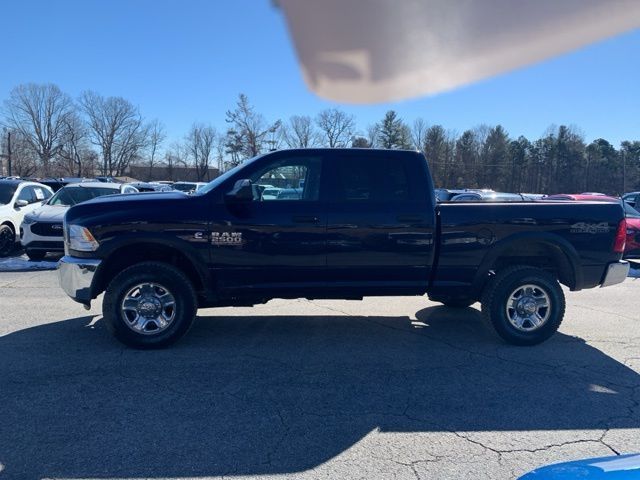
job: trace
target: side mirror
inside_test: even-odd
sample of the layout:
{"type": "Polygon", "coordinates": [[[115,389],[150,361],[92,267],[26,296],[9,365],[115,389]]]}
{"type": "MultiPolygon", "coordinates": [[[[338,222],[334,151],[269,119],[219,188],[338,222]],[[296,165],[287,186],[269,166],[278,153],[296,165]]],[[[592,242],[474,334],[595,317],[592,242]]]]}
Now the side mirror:
{"type": "Polygon", "coordinates": [[[18,208],[25,207],[29,205],[29,202],[25,200],[20,199],[15,202],[15,207],[18,208]]]}
{"type": "Polygon", "coordinates": [[[238,202],[249,202],[253,201],[254,197],[253,186],[251,180],[247,179],[241,179],[236,181],[231,191],[226,194],[227,200],[238,202]]]}

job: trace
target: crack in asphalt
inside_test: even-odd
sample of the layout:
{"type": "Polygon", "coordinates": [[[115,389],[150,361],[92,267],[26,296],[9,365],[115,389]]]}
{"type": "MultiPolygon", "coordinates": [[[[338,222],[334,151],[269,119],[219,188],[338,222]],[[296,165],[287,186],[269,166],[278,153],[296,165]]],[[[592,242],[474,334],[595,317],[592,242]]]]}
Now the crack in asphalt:
{"type": "Polygon", "coordinates": [[[543,451],[547,451],[553,448],[559,448],[570,445],[589,443],[599,443],[605,446],[616,455],[621,455],[618,451],[602,440],[609,430],[607,428],[598,439],[580,439],[572,440],[555,444],[549,444],[541,447],[530,449],[523,448],[517,449],[500,449],[489,446],[480,441],[468,437],[459,432],[448,430],[451,434],[452,433],[458,437],[480,447],[495,453],[502,457],[503,454],[516,453],[535,453],[543,451]]]}

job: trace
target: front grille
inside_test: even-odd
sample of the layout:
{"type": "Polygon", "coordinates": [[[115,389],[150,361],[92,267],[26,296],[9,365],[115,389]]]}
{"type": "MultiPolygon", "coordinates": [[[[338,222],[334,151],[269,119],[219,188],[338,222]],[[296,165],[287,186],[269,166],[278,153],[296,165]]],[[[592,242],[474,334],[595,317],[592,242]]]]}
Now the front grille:
{"type": "Polygon", "coordinates": [[[29,243],[26,247],[30,250],[45,250],[49,252],[64,252],[64,246],[63,242],[53,241],[34,241],[29,243]]]}
{"type": "Polygon", "coordinates": [[[30,226],[32,233],[42,236],[57,237],[63,237],[62,223],[35,223],[30,226]]]}

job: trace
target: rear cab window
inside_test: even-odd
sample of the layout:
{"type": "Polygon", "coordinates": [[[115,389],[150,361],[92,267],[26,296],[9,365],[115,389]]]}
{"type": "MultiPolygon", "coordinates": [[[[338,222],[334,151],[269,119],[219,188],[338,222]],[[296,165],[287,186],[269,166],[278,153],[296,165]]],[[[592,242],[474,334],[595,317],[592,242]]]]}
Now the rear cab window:
{"type": "Polygon", "coordinates": [[[358,155],[337,157],[331,160],[332,164],[330,174],[330,201],[335,202],[382,204],[415,203],[426,203],[428,199],[425,186],[420,187],[421,174],[413,163],[405,157],[386,157],[377,153],[372,155],[363,153],[358,155]]]}

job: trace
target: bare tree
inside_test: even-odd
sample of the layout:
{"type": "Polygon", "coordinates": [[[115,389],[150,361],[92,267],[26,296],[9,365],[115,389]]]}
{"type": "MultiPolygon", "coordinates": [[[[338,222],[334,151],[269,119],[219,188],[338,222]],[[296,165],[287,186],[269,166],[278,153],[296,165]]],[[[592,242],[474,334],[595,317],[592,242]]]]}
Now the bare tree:
{"type": "Polygon", "coordinates": [[[89,91],[82,94],[80,104],[88,120],[91,142],[100,148],[102,156],[102,175],[122,175],[131,162],[137,159],[148,144],[149,129],[143,124],[143,120],[137,108],[123,97],[103,97],[96,93],[89,91]]]}
{"type": "Polygon", "coordinates": [[[225,157],[225,153],[226,147],[224,139],[221,135],[219,135],[216,142],[216,155],[218,175],[222,174],[224,170],[225,157]]]}
{"type": "Polygon", "coordinates": [[[156,164],[159,150],[166,137],[164,126],[158,119],[155,119],[150,122],[147,128],[149,133],[148,142],[148,163],[149,171],[148,175],[149,181],[152,177],[154,168],[156,164]]]}
{"type": "Polygon", "coordinates": [[[422,118],[418,118],[414,120],[411,129],[411,139],[413,146],[416,150],[423,151],[425,147],[426,133],[428,129],[427,123],[422,118]]]}
{"type": "Polygon", "coordinates": [[[237,154],[241,154],[246,158],[255,156],[265,150],[265,146],[270,138],[275,141],[275,134],[281,126],[280,119],[273,123],[267,123],[263,116],[255,112],[253,107],[249,103],[248,97],[244,94],[240,94],[234,110],[230,110],[226,112],[226,122],[231,125],[229,132],[232,136],[224,143],[237,143],[242,146],[240,151],[234,150],[237,154]],[[273,137],[267,137],[270,133],[273,137]]]}
{"type": "Polygon", "coordinates": [[[367,129],[367,135],[366,137],[369,144],[370,148],[374,148],[378,146],[378,141],[380,130],[380,124],[376,123],[372,125],[369,125],[367,129]]]}
{"type": "Polygon", "coordinates": [[[217,137],[216,130],[212,127],[207,125],[194,123],[191,128],[185,140],[185,145],[196,168],[197,177],[197,181],[210,180],[209,169],[213,154],[217,137]]]}
{"type": "Polygon", "coordinates": [[[187,167],[187,159],[188,155],[186,147],[180,142],[173,142],[165,152],[164,159],[162,163],[166,170],[166,178],[173,181],[182,179],[177,178],[176,171],[177,168],[183,168],[187,167]]]}
{"type": "Polygon", "coordinates": [[[319,140],[317,131],[316,131],[311,117],[307,116],[301,116],[295,115],[290,118],[288,123],[282,126],[282,130],[283,138],[286,145],[290,148],[307,148],[316,146],[319,140]]]}
{"type": "Polygon", "coordinates": [[[242,135],[234,129],[229,129],[226,134],[224,141],[225,153],[229,155],[230,159],[226,163],[228,167],[232,168],[238,165],[242,162],[243,142],[242,135]]]}
{"type": "Polygon", "coordinates": [[[352,138],[355,128],[355,120],[353,116],[337,109],[327,109],[320,112],[316,118],[316,123],[320,130],[323,138],[323,143],[330,148],[346,147],[352,138]]]}
{"type": "MultiPolygon", "coordinates": [[[[11,175],[23,176],[26,177],[34,175],[37,171],[38,165],[38,156],[34,151],[30,144],[19,131],[11,129],[6,133],[10,133],[11,139],[11,154],[12,168],[11,175]]],[[[0,151],[7,152],[8,148],[7,141],[7,136],[3,136],[2,141],[2,145],[0,145],[0,151]]],[[[7,169],[7,174],[9,173],[7,169]]]]}
{"type": "Polygon", "coordinates": [[[59,154],[60,160],[60,165],[63,175],[68,175],[80,177],[85,173],[89,173],[93,176],[93,172],[89,172],[86,163],[90,162],[94,156],[90,148],[88,138],[88,131],[78,114],[74,113],[66,118],[64,122],[64,131],[59,154]]]}
{"type": "Polygon", "coordinates": [[[53,84],[31,84],[19,85],[12,90],[9,97],[5,102],[5,115],[8,126],[21,134],[22,138],[37,155],[41,163],[43,174],[48,177],[50,168],[50,162],[60,151],[65,129],[65,123],[67,119],[74,111],[74,106],[70,97],[53,84]]]}

